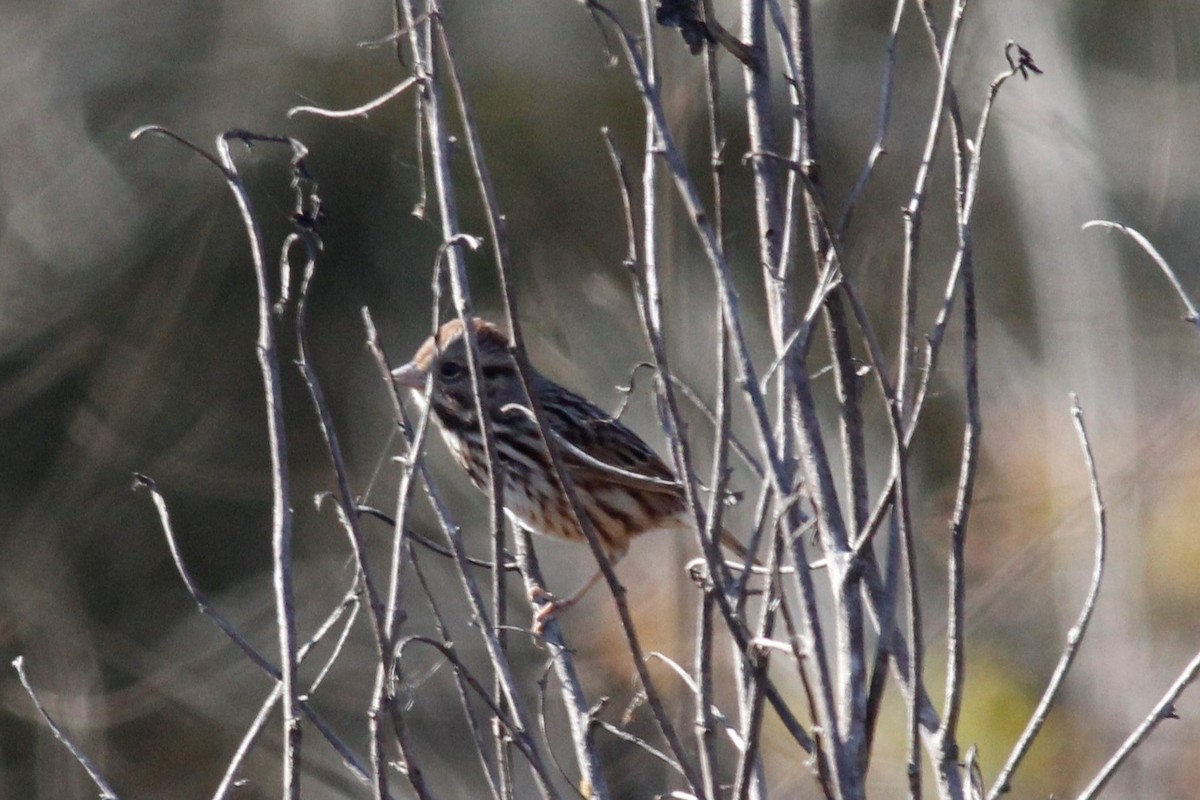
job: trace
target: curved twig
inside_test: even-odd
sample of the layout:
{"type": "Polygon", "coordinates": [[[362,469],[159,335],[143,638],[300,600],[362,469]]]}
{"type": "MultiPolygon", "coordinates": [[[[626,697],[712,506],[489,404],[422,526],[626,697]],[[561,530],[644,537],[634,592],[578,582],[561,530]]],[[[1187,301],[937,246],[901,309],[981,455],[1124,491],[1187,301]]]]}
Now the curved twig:
{"type": "MultiPolygon", "coordinates": [[[[187,569],[179,550],[165,499],[155,481],[141,473],[135,473],[135,488],[143,488],[149,491],[159,516],[159,520],[177,571],[186,589],[202,614],[209,617],[244,654],[260,669],[276,681],[282,681],[282,672],[256,649],[211,603],[197,585],[187,569]]],[[[298,700],[298,709],[303,712],[335,749],[346,765],[361,781],[370,781],[369,774],[350,750],[303,698],[298,700]]]]}
{"type": "Polygon", "coordinates": [[[1120,223],[1104,220],[1092,220],[1081,226],[1084,230],[1095,228],[1103,228],[1117,231],[1126,235],[1136,243],[1148,254],[1163,273],[1182,302],[1186,311],[1184,319],[1200,330],[1200,312],[1184,288],[1178,277],[1167,261],[1147,238],[1135,229],[1120,223]]]}
{"type": "Polygon", "coordinates": [[[1010,791],[1012,777],[1039,733],[1056,699],[1085,635],[1098,598],[1104,571],[1107,540],[1106,512],[1101,492],[1097,470],[1081,407],[1077,395],[1071,394],[1072,414],[1088,474],[1096,531],[1095,558],[1091,580],[1083,606],[1075,624],[1068,632],[1066,644],[1044,692],[1026,727],[996,779],[987,797],[993,800],[1010,791]]]}
{"type": "Polygon", "coordinates": [[[23,687],[40,715],[56,738],[64,745],[79,764],[85,769],[89,777],[99,790],[102,800],[119,800],[119,797],[91,761],[71,740],[44,707],[28,679],[24,667],[24,656],[18,656],[11,662],[23,687]]]}
{"type": "Polygon", "coordinates": [[[308,105],[296,106],[289,109],[286,116],[292,118],[301,114],[309,114],[334,119],[341,119],[361,116],[365,117],[368,113],[382,106],[419,82],[417,77],[411,76],[381,95],[366,103],[356,107],[342,110],[334,110],[308,105]]]}

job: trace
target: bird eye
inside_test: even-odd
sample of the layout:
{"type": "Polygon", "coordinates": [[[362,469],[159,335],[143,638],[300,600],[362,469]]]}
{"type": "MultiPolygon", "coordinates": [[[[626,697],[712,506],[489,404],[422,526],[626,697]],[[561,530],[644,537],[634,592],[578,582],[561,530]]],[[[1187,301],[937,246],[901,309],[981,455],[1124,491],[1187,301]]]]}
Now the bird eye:
{"type": "Polygon", "coordinates": [[[440,374],[443,379],[451,380],[457,377],[462,373],[463,369],[461,365],[453,361],[445,361],[440,366],[439,370],[440,374]]]}

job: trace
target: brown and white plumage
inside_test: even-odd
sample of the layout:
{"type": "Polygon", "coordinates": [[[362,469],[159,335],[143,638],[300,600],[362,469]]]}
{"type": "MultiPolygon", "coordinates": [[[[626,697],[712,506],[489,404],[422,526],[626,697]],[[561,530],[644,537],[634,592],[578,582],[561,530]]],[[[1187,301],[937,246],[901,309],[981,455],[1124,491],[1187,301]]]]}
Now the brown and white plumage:
{"type": "MultiPolygon", "coordinates": [[[[649,531],[691,529],[694,523],[673,472],[636,433],[581,396],[536,373],[531,380],[578,495],[612,562],[624,555],[633,537],[649,531]]],[[[504,499],[506,511],[518,524],[536,532],[579,542],[584,538],[552,476],[549,457],[537,427],[526,409],[525,396],[507,336],[496,326],[477,318],[470,321],[476,335],[484,406],[492,424],[498,459],[504,472],[504,499]]],[[[435,420],[453,456],[479,489],[487,490],[487,472],[472,389],[463,323],[457,319],[446,323],[418,349],[411,361],[394,372],[397,381],[411,389],[418,402],[424,405],[426,380],[431,374],[434,382],[428,398],[435,420]]],[[[722,543],[742,556],[745,550],[723,530],[722,543]]]]}

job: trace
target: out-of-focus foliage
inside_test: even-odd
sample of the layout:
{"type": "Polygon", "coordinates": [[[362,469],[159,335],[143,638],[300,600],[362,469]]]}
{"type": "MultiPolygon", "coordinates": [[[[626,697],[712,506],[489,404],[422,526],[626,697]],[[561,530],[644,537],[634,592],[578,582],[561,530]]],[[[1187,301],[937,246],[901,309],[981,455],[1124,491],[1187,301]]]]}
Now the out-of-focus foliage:
{"type": "MultiPolygon", "coordinates": [[[[307,144],[329,213],[311,320],[316,356],[360,493],[385,508],[395,495],[391,415],[363,348],[359,307],[370,306],[394,355],[406,354],[428,328],[435,228],[410,214],[420,195],[410,99],[349,122],[284,117],[293,104],[357,105],[404,77],[389,47],[359,48],[389,34],[391,4],[366,0],[255,0],[221,4],[155,0],[6,0],[0,17],[0,664],[20,654],[56,715],[127,796],[195,797],[209,792],[269,686],[190,604],[175,575],[147,498],[128,491],[134,469],[154,476],[170,500],[185,555],[202,587],[264,649],[273,645],[268,542],[269,488],[263,405],[255,364],[253,289],[244,234],[215,171],[165,140],[129,141],[128,132],[145,123],[162,123],[204,144],[229,127],[294,134],[307,144]]],[[[1079,226],[1092,217],[1116,218],[1146,232],[1198,293],[1200,120],[1199,9],[1170,0],[1056,3],[1011,0],[971,7],[955,77],[970,120],[1010,38],[1027,47],[1047,74],[1029,84],[1010,83],[999,103],[975,221],[981,310],[985,461],[968,549],[972,647],[964,733],[978,736],[990,777],[1036,699],[1084,593],[1092,549],[1084,473],[1067,412],[1066,392],[1077,390],[1088,411],[1110,509],[1114,552],[1096,622],[1043,749],[1022,776],[1022,797],[1078,789],[1199,645],[1196,568],[1200,342],[1157,272],[1126,242],[1079,226]]],[[[606,65],[605,42],[579,3],[538,0],[448,0],[445,16],[507,215],[534,358],[544,371],[614,407],[631,365],[645,357],[621,260],[626,252],[616,188],[598,130],[607,124],[631,157],[641,148],[641,106],[624,72],[606,65]]],[[[857,176],[875,130],[890,2],[815,3],[821,177],[837,205],[857,176]]],[[[913,12],[903,26],[889,149],[857,215],[847,256],[860,292],[883,321],[896,303],[902,215],[931,101],[934,67],[913,12]]],[[[285,375],[296,505],[302,626],[311,626],[353,579],[341,531],[306,499],[332,486],[310,405],[296,374],[285,375]]],[[[34,715],[11,673],[0,675],[0,797],[87,798],[95,791],[34,715]]],[[[681,571],[686,545],[654,540],[623,568],[650,647],[687,659],[692,594],[681,571]]],[[[698,382],[711,364],[712,293],[686,224],[667,225],[662,249],[678,370],[698,382]]],[[[943,559],[959,446],[959,398],[947,392],[920,451],[920,534],[931,569],[943,559]]],[[[1192,696],[1112,791],[1112,797],[1184,796],[1195,785],[1200,703],[1192,696]]],[[[673,31],[661,37],[667,106],[698,169],[706,162],[700,68],[673,31]]],[[[629,698],[629,667],[610,654],[611,609],[599,594],[570,617],[595,691],[629,698]]],[[[458,729],[440,723],[435,696],[454,687],[432,664],[414,679],[428,723],[422,747],[446,767],[434,783],[470,795],[479,777],[449,757],[458,729]]],[[[240,156],[269,234],[285,232],[289,200],[284,156],[260,147],[240,156]]],[[[950,182],[944,153],[936,182],[941,211],[927,220],[923,320],[933,315],[950,251],[950,182]]],[[[732,206],[730,240],[751,318],[760,305],[748,207],[732,206]]],[[[360,731],[369,687],[330,682],[320,709],[344,731],[360,731]]],[[[314,735],[306,750],[310,796],[349,795],[349,779],[314,735]]],[[[272,797],[277,773],[273,741],[262,744],[238,797],[272,797]]],[[[484,551],[483,503],[448,469],[443,482],[484,551]]],[[[745,132],[734,121],[728,153],[731,196],[747,184],[745,132]]],[[[590,570],[560,544],[544,545],[566,588],[590,570]]],[[[483,254],[471,257],[482,310],[496,310],[494,271],[483,254]]],[[[654,431],[652,405],[640,390],[631,417],[642,432],[654,431]]],[[[369,657],[369,640],[360,630],[345,662],[369,657]]],[[[730,101],[741,85],[735,63],[722,67],[730,101]]],[[[929,576],[929,603],[940,608],[939,575],[929,576]]],[[[535,670],[545,655],[531,648],[519,656],[535,670]]],[[[482,233],[477,207],[467,205],[466,224],[482,233]]],[[[940,368],[956,377],[960,363],[948,352],[940,368]]],[[[716,5],[735,30],[733,3],[716,5]]],[[[641,787],[663,776],[630,776],[641,787]]]]}

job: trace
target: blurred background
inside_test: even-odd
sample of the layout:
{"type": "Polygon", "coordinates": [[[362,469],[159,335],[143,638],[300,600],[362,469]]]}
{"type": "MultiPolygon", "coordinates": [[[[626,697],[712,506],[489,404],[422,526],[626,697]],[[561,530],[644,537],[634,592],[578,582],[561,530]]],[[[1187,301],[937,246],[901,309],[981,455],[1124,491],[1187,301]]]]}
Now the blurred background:
{"type": "MultiPolygon", "coordinates": [[[[20,654],[48,707],[124,796],[207,797],[270,685],[191,604],[173,568],[148,496],[129,490],[135,469],[158,480],[171,506],[183,554],[204,591],[266,653],[275,647],[270,581],[269,465],[254,337],[257,324],[247,244],[228,192],[211,166],[164,139],[129,140],[134,127],[162,123],[206,146],[230,127],[294,135],[305,141],[328,213],[310,324],[314,357],[351,463],[356,491],[384,509],[394,505],[397,443],[385,392],[364,349],[360,308],[370,307],[393,359],[405,358],[428,332],[436,227],[410,213],[421,197],[410,97],[349,122],[284,117],[292,105],[357,106],[406,77],[389,47],[361,47],[390,33],[391,5],[377,0],[260,0],[201,4],[179,0],[1,0],[0,30],[0,664],[0,798],[91,798],[96,790],[42,723],[7,665],[20,654]]],[[[1068,392],[1079,392],[1094,441],[1112,531],[1108,573],[1095,620],[1063,699],[1015,786],[1016,796],[1063,795],[1084,785],[1200,646],[1200,340],[1160,273],[1124,237],[1079,227],[1093,217],[1120,220],[1143,231],[1199,294],[1200,7],[1177,0],[1012,0],[972,5],[954,75],[971,126],[1010,38],[1029,49],[1045,75],[1005,86],[993,117],[975,223],[985,447],[969,544],[969,671],[962,743],[978,742],[985,775],[993,777],[1041,692],[1086,590],[1094,544],[1085,473],[1069,414],[1068,392]]],[[[632,366],[646,357],[626,272],[619,200],[599,130],[608,125],[631,159],[641,148],[642,109],[625,70],[607,65],[603,36],[579,3],[538,0],[447,0],[444,14],[507,217],[533,359],[543,372],[614,409],[632,366]]],[[[915,11],[904,17],[889,146],[849,233],[848,269],[892,345],[903,217],[927,123],[935,74],[915,11]]],[[[821,176],[838,210],[874,139],[891,2],[814,3],[821,176]]],[[[331,512],[309,501],[334,485],[309,402],[296,371],[284,368],[302,630],[309,630],[353,583],[351,556],[331,512]]],[[[940,698],[943,559],[962,436],[961,356],[948,345],[919,449],[918,511],[930,614],[930,687],[940,698]]],[[[675,368],[710,399],[714,317],[709,273],[678,214],[665,224],[662,251],[675,368]]],[[[691,543],[663,538],[641,542],[621,568],[648,647],[689,661],[694,594],[682,571],[691,543]]],[[[1200,781],[1200,700],[1193,693],[1125,770],[1107,797],[1186,797],[1200,781]]],[[[729,243],[760,364],[769,363],[735,64],[724,58],[731,205],[729,243]]],[[[462,797],[479,791],[478,765],[454,763],[453,683],[428,655],[413,655],[413,710],[436,789],[462,797]]],[[[589,691],[626,703],[635,689],[609,600],[598,591],[567,620],[589,691]]],[[[697,171],[708,161],[701,70],[673,30],[659,32],[668,110],[697,171]]],[[[316,705],[364,755],[370,638],[361,623],[316,705]]],[[[923,326],[933,320],[953,245],[951,186],[943,147],[922,249],[923,326]]],[[[286,154],[262,146],[239,156],[267,234],[282,236],[290,208],[286,154]]],[[[434,441],[429,456],[478,553],[487,552],[484,505],[434,441]]],[[[306,797],[360,796],[327,745],[306,738],[306,797]]],[[[808,770],[768,731],[765,754],[777,796],[814,796],[808,770]]],[[[248,764],[239,799],[275,796],[279,747],[274,723],[248,764]]],[[[568,591],[593,569],[577,548],[552,542],[539,545],[553,587],[568,591]]],[[[483,251],[470,259],[479,310],[499,316],[495,271],[483,251]]],[[[886,796],[902,747],[901,716],[880,743],[877,795],[886,796]]],[[[659,446],[647,380],[634,393],[629,420],[659,446]]],[[[629,776],[620,797],[648,797],[670,785],[666,773],[629,776]]],[[[429,557],[428,572],[454,611],[452,573],[429,557]]],[[[515,659],[536,675],[546,653],[518,644],[515,659]]],[[[475,200],[464,198],[465,229],[485,232],[475,200]]],[[[464,612],[455,614],[466,652],[478,647],[464,612]]],[[[725,25],[737,29],[735,3],[716,2],[725,25]]],[[[637,753],[612,743],[613,768],[637,753]]],[[[388,529],[369,528],[382,556],[388,529]]],[[[413,522],[434,531],[423,505],[413,522]]],[[[883,445],[882,412],[869,413],[883,445]]]]}

